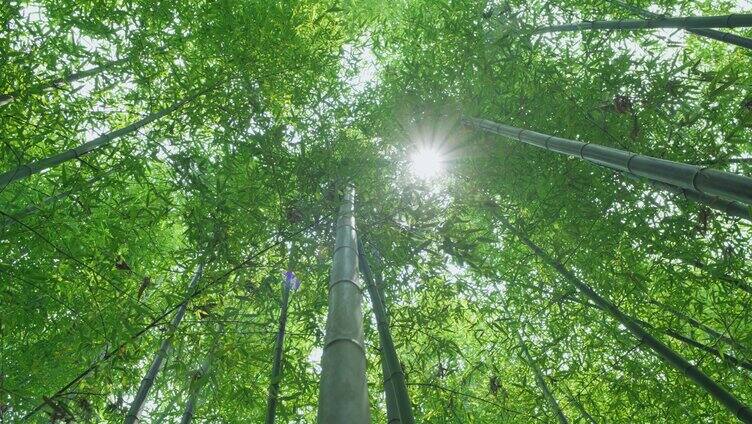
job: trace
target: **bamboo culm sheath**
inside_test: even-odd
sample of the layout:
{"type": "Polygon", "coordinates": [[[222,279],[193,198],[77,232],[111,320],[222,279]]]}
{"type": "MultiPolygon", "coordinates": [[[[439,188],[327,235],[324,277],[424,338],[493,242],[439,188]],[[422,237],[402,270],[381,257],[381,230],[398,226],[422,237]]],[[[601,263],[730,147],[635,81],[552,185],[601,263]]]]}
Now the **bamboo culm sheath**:
{"type": "Polygon", "coordinates": [[[362,286],[357,278],[358,264],[354,212],[354,190],[347,187],[336,224],[336,237],[329,288],[326,334],[321,362],[321,375],[319,395],[318,424],[363,424],[370,423],[370,413],[367,389],[365,349],[363,342],[362,286]]]}
{"type": "Polygon", "coordinates": [[[752,204],[752,178],[717,170],[650,157],[592,143],[585,143],[552,136],[476,118],[467,118],[462,121],[470,127],[505,136],[527,144],[562,154],[575,157],[615,170],[632,174],[652,180],[701,193],[747,204],[752,204]]]}
{"type": "Polygon", "coordinates": [[[385,386],[391,383],[394,393],[396,399],[397,407],[401,423],[414,423],[415,421],[412,410],[412,406],[410,402],[403,373],[388,325],[386,309],[382,301],[381,295],[374,282],[373,275],[363,249],[362,241],[358,238],[357,242],[359,265],[365,281],[372,301],[374,314],[376,318],[382,353],[382,362],[386,362],[386,368],[389,374],[385,381],[385,386]]]}
{"type": "Polygon", "coordinates": [[[535,376],[536,382],[544,397],[546,399],[560,424],[569,424],[569,422],[552,393],[549,389],[542,372],[537,364],[530,354],[519,330],[517,333],[518,343],[521,349],[524,358],[533,371],[535,376]]]}
{"type": "Polygon", "coordinates": [[[752,423],[752,410],[733,395],[673,350],[653,336],[634,319],[624,313],[612,303],[599,295],[596,291],[582,281],[560,263],[534,243],[523,233],[510,224],[508,220],[502,216],[498,216],[503,226],[514,235],[531,250],[546,264],[553,268],[566,280],[571,284],[584,296],[630,331],[634,337],[656,354],[660,358],[688,378],[713,397],[743,423],[752,423]]]}
{"type": "Polygon", "coordinates": [[[40,172],[70,160],[78,158],[90,152],[110,143],[123,136],[132,133],[145,126],[175,111],[204,93],[207,90],[202,90],[174,103],[168,107],[145,117],[127,126],[98,137],[77,147],[52,156],[23,165],[0,175],[0,188],[4,187],[12,182],[23,179],[29,176],[40,172]]]}
{"type": "Polygon", "coordinates": [[[642,20],[596,21],[589,21],[577,23],[551,26],[540,28],[534,31],[535,34],[589,30],[632,30],[658,28],[681,28],[685,29],[706,28],[726,28],[745,27],[752,26],[752,14],[730,14],[732,15],[691,17],[661,17],[642,20]]]}
{"type": "MultiPolygon", "coordinates": [[[[164,360],[168,354],[171,346],[171,339],[183,318],[187,307],[188,302],[187,300],[178,308],[168,331],[161,343],[158,351],[154,358],[150,367],[140,384],[138,391],[132,403],[124,420],[125,424],[132,424],[138,422],[138,416],[144,405],[149,392],[160,369],[164,360]]],[[[193,276],[187,291],[189,297],[195,289],[202,275],[204,266],[203,261],[199,265],[193,276]]]]}
{"type": "MultiPolygon", "coordinates": [[[[752,49],[752,39],[725,32],[709,29],[692,28],[687,30],[692,33],[701,36],[735,45],[749,49],[752,49]]],[[[661,18],[665,16],[650,12],[630,5],[620,0],[608,0],[637,14],[650,19],[661,18]]]]}

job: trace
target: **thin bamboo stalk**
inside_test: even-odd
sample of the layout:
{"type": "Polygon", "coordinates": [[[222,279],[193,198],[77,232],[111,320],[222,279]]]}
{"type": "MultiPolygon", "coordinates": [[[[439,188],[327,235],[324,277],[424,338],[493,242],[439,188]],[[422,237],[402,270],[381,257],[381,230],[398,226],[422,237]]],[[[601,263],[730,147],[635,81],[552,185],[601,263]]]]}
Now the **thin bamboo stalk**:
{"type": "Polygon", "coordinates": [[[597,424],[596,420],[592,416],[585,408],[581,401],[575,396],[565,384],[561,384],[560,387],[562,387],[565,394],[571,404],[573,404],[580,414],[583,419],[591,424],[597,424]]]}
{"type": "Polygon", "coordinates": [[[3,106],[24,95],[30,95],[42,93],[46,90],[59,87],[88,77],[97,75],[107,70],[127,62],[130,58],[125,58],[113,61],[88,69],[71,73],[65,76],[49,80],[32,86],[25,90],[19,90],[7,93],[0,94],[0,106],[3,106]]]}
{"type": "MultiPolygon", "coordinates": [[[[149,369],[141,382],[137,393],[124,420],[125,424],[135,424],[138,420],[138,416],[144,405],[149,392],[160,369],[171,347],[171,340],[184,316],[188,302],[186,299],[179,307],[171,323],[169,330],[162,341],[159,349],[153,360],[149,369]]],[[[193,276],[187,291],[189,297],[195,289],[202,275],[204,267],[203,261],[198,267],[193,276]]]]}
{"type": "MultiPolygon", "coordinates": [[[[659,329],[644,320],[633,318],[637,323],[645,328],[651,329],[659,331],[668,336],[687,345],[703,351],[716,357],[724,362],[736,367],[746,369],[752,371],[752,363],[729,354],[721,352],[717,349],[700,342],[692,338],[682,334],[670,328],[664,329],[659,329]]],[[[602,311],[602,309],[592,303],[583,300],[576,302],[588,307],[597,309],[602,311]]]]}
{"type": "Polygon", "coordinates": [[[290,285],[283,284],[281,307],[278,329],[275,344],[271,380],[267,400],[266,418],[265,419],[266,424],[273,424],[276,417],[276,408],[279,391],[279,383],[281,378],[283,350],[285,331],[290,294],[290,285]]]}
{"type": "Polygon", "coordinates": [[[562,264],[534,243],[523,233],[515,227],[504,217],[499,215],[498,218],[504,227],[513,234],[545,263],[554,269],[583,295],[626,328],[642,343],[668,364],[688,378],[713,397],[742,422],[752,423],[752,410],[733,395],[673,350],[653,336],[631,317],[624,313],[615,305],[601,296],[593,289],[578,278],[562,264]]]}
{"type": "MultiPolygon", "coordinates": [[[[390,377],[392,374],[387,363],[383,349],[380,352],[380,359],[382,370],[382,381],[385,393],[385,401],[387,413],[387,424],[401,423],[394,382],[390,377]]],[[[378,250],[374,250],[374,255],[376,262],[376,272],[374,273],[376,286],[380,298],[383,304],[386,305],[382,287],[384,287],[383,280],[382,270],[381,266],[382,262],[378,250]]],[[[385,320],[389,321],[388,312],[385,320]]]]}
{"type": "Polygon", "coordinates": [[[358,280],[357,251],[354,212],[354,189],[346,188],[336,225],[336,239],[329,288],[329,306],[321,367],[322,371],[320,384],[318,418],[318,423],[335,424],[361,424],[370,423],[368,395],[367,391],[365,350],[363,342],[362,285],[358,280]]]}
{"type": "Polygon", "coordinates": [[[702,167],[665,160],[637,154],[592,143],[585,143],[552,136],[476,118],[466,118],[462,121],[470,127],[512,138],[524,143],[558,153],[580,158],[598,165],[668,184],[685,189],[693,190],[711,196],[752,204],[752,178],[702,167]]]}
{"type": "Polygon", "coordinates": [[[371,269],[364,252],[362,241],[357,239],[359,266],[367,285],[372,302],[374,314],[376,318],[381,346],[382,362],[386,362],[386,369],[389,373],[385,380],[385,387],[391,383],[394,394],[401,423],[411,423],[415,422],[403,372],[401,367],[388,324],[387,313],[379,289],[376,287],[371,269]]]}
{"type": "Polygon", "coordinates": [[[75,192],[91,186],[98,181],[105,178],[118,171],[121,166],[116,166],[107,171],[99,174],[89,179],[79,186],[75,187],[52,196],[49,196],[41,200],[38,204],[29,206],[21,210],[8,214],[14,218],[5,217],[2,221],[1,226],[10,225],[24,218],[40,211],[47,206],[52,204],[69,196],[75,192]]]}
{"type": "Polygon", "coordinates": [[[530,354],[520,331],[518,329],[517,334],[518,342],[525,360],[533,371],[535,378],[537,384],[552,411],[556,416],[560,424],[568,424],[569,422],[553,394],[549,388],[541,371],[537,363],[530,354]]]}
{"type": "MultiPolygon", "coordinates": [[[[742,47],[752,49],[752,39],[725,32],[709,29],[704,29],[694,28],[692,29],[686,29],[691,33],[742,47]]],[[[652,19],[666,17],[666,16],[650,12],[628,4],[619,0],[608,0],[611,2],[616,4],[644,17],[652,19]]]]}
{"type": "Polygon", "coordinates": [[[668,305],[654,300],[650,300],[649,303],[654,305],[661,309],[669,312],[673,315],[687,322],[691,326],[704,332],[708,336],[722,342],[727,344],[743,354],[750,352],[750,349],[732,338],[720,333],[714,329],[700,322],[688,315],[668,305]]]}
{"type": "Polygon", "coordinates": [[[209,90],[201,90],[157,112],[151,114],[127,126],[98,137],[77,147],[52,156],[22,165],[12,170],[6,172],[0,175],[0,187],[3,187],[10,183],[40,172],[65,162],[82,156],[110,143],[123,136],[132,133],[145,126],[175,111],[203,94],[209,90]]]}
{"type": "Polygon", "coordinates": [[[221,338],[224,331],[224,322],[217,326],[218,330],[211,348],[191,382],[191,385],[189,389],[189,398],[186,404],[181,420],[181,424],[189,424],[192,420],[201,390],[206,383],[208,379],[210,368],[213,362],[215,353],[218,347],[220,338],[221,338]]]}
{"type": "Polygon", "coordinates": [[[534,34],[538,34],[560,32],[567,32],[589,30],[632,30],[658,28],[681,28],[685,29],[704,28],[726,28],[745,27],[752,26],[752,14],[730,14],[732,15],[688,17],[662,17],[643,20],[597,21],[589,21],[571,24],[557,25],[540,28],[534,31],[534,34]]]}

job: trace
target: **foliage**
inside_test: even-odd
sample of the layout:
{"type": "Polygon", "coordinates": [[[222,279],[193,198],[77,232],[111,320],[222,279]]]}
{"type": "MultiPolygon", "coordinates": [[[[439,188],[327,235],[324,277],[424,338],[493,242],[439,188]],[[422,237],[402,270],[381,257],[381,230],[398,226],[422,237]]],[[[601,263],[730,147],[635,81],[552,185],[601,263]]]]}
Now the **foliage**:
{"type": "MultiPolygon", "coordinates": [[[[417,422],[552,422],[556,420],[519,345],[518,333],[564,414],[573,422],[733,422],[733,416],[678,372],[656,358],[618,324],[590,305],[561,277],[499,223],[506,219],[624,312],[649,324],[651,332],[748,405],[752,403],[751,372],[666,335],[670,330],[741,360],[752,361],[752,235],[749,224],[594,166],[501,138],[461,128],[459,116],[474,116],[572,139],[594,142],[653,156],[752,175],[752,54],[744,49],[676,30],[607,31],[530,35],[538,27],[583,21],[639,18],[616,2],[588,0],[541,1],[406,0],[398,1],[117,1],[43,0],[0,5],[0,93],[13,93],[13,100],[0,107],[0,172],[56,154],[131,123],[204,89],[206,93],[166,116],[88,154],[0,189],[0,416],[13,423],[41,405],[31,422],[120,422],[203,255],[208,265],[172,343],[174,347],[150,394],[144,421],[177,422],[196,380],[204,378],[194,418],[200,422],[261,422],[264,417],[288,246],[297,245],[294,270],[304,283],[290,300],[277,422],[315,422],[334,221],[341,191],[349,181],[356,187],[356,222],[375,272],[383,274],[385,304],[417,422]],[[410,175],[408,157],[416,142],[440,142],[448,158],[443,179],[424,182],[410,175]],[[68,83],[40,84],[96,67],[103,71],[68,83]],[[207,376],[196,376],[209,354],[212,360],[207,376]]],[[[386,421],[376,322],[366,301],[365,333],[372,421],[386,421]]],[[[641,0],[629,4],[674,16],[719,15],[743,11],[731,1],[641,0]]],[[[752,30],[738,29],[733,33],[750,37],[752,30]]]]}

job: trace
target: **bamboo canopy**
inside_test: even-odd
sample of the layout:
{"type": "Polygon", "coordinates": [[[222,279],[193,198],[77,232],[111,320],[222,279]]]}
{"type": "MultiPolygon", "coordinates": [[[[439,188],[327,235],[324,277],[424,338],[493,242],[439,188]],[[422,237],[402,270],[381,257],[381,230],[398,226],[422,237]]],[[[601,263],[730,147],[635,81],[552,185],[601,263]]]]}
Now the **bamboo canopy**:
{"type": "Polygon", "coordinates": [[[652,180],[705,194],[752,205],[752,178],[694,165],[685,164],[633,153],[592,143],[586,143],[557,137],[476,118],[462,119],[466,126],[512,138],[524,143],[569,156],[579,157],[584,160],[619,171],[629,173],[652,180]]]}
{"type": "Polygon", "coordinates": [[[362,284],[357,277],[358,269],[358,258],[354,214],[354,188],[346,188],[336,225],[336,239],[329,288],[329,306],[323,352],[321,362],[321,376],[319,398],[318,422],[324,424],[359,424],[370,423],[369,406],[367,389],[362,306],[362,284]]]}
{"type": "Polygon", "coordinates": [[[752,14],[733,14],[729,15],[694,17],[662,17],[653,19],[641,20],[595,21],[551,26],[540,28],[534,31],[535,34],[589,30],[631,30],[661,28],[682,28],[686,29],[703,28],[724,28],[747,27],[752,25],[752,14]]]}

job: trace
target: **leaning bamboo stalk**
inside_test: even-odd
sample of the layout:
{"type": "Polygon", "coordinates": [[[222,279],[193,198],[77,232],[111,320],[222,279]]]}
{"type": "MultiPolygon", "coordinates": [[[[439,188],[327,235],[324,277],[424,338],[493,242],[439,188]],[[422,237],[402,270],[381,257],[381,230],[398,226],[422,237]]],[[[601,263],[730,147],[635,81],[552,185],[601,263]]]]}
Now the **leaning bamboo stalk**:
{"type": "Polygon", "coordinates": [[[592,416],[585,408],[578,398],[573,394],[565,384],[561,384],[560,387],[562,387],[565,394],[571,404],[573,404],[580,414],[582,419],[592,424],[597,424],[596,420],[592,416]]]}
{"type": "Polygon", "coordinates": [[[336,225],[336,239],[329,288],[326,333],[321,363],[322,370],[319,394],[318,422],[329,424],[359,424],[370,423],[368,395],[367,391],[365,350],[363,342],[362,286],[357,277],[358,266],[354,210],[354,189],[346,188],[336,225]]]}
{"type": "Polygon", "coordinates": [[[748,354],[751,350],[734,339],[721,333],[707,325],[700,322],[688,315],[666,304],[653,300],[649,300],[649,303],[672,314],[678,318],[687,322],[691,326],[702,331],[711,338],[723,342],[743,354],[748,354]]]}
{"type": "Polygon", "coordinates": [[[195,379],[191,382],[192,386],[190,389],[189,397],[180,421],[181,424],[191,424],[201,389],[206,381],[206,376],[208,375],[212,359],[212,353],[210,353],[204,360],[196,374],[195,379]]]}
{"type": "MultiPolygon", "coordinates": [[[[401,423],[394,382],[390,377],[392,374],[387,363],[383,349],[380,352],[380,359],[382,371],[382,383],[384,388],[387,419],[387,424],[401,423]]],[[[383,277],[381,265],[382,264],[379,252],[375,250],[375,257],[377,266],[375,274],[375,285],[382,303],[385,305],[385,298],[383,294],[383,277]]],[[[386,321],[389,320],[387,311],[386,321]]]]}
{"type": "Polygon", "coordinates": [[[385,381],[385,386],[391,385],[393,390],[401,423],[411,423],[415,422],[403,372],[397,354],[388,324],[386,309],[378,289],[375,284],[371,269],[364,252],[362,241],[358,238],[357,242],[359,266],[367,285],[377,323],[382,353],[382,362],[386,361],[386,369],[389,373],[385,381]]]}
{"type": "Polygon", "coordinates": [[[592,143],[585,143],[530,131],[476,118],[464,118],[463,123],[470,127],[512,138],[524,143],[558,153],[580,158],[598,165],[679,187],[722,198],[752,204],[752,178],[707,168],[650,157],[592,143]]]}
{"type": "Polygon", "coordinates": [[[723,199],[716,196],[712,196],[693,190],[679,187],[669,184],[653,180],[645,180],[629,173],[623,173],[626,177],[638,180],[645,181],[654,188],[672,193],[672,194],[683,197],[684,199],[697,202],[724,213],[728,215],[737,217],[748,221],[752,221],[751,208],[746,206],[740,202],[723,199]]]}
{"type": "MultiPolygon", "coordinates": [[[[184,316],[188,302],[186,299],[178,308],[167,333],[162,341],[159,349],[153,360],[149,369],[141,382],[137,393],[133,401],[125,418],[125,424],[132,424],[138,422],[138,416],[144,405],[149,392],[160,369],[171,347],[171,340],[184,316]]],[[[187,290],[188,298],[194,291],[202,275],[204,267],[203,261],[201,262],[194,274],[187,290]]]]}
{"type": "Polygon", "coordinates": [[[291,291],[297,289],[300,283],[292,271],[295,252],[295,247],[293,244],[288,261],[288,269],[284,277],[285,279],[282,286],[282,297],[278,329],[275,342],[273,362],[271,378],[267,400],[266,418],[265,419],[266,424],[273,424],[276,417],[276,408],[278,400],[280,383],[282,372],[282,362],[285,332],[288,313],[289,300],[291,291]]]}
{"type": "Polygon", "coordinates": [[[553,268],[583,295],[626,328],[642,343],[668,364],[691,380],[699,387],[704,390],[719,402],[738,419],[746,423],[752,423],[752,410],[733,395],[673,350],[653,336],[632,318],[623,312],[615,305],[601,296],[588,285],[583,282],[572,272],[533,242],[523,233],[515,227],[503,216],[498,216],[503,226],[514,235],[531,250],[546,264],[553,268]]]}
{"type": "MultiPolygon", "coordinates": [[[[647,322],[637,318],[633,318],[637,323],[645,328],[659,331],[671,338],[709,354],[734,367],[746,369],[752,371],[752,363],[721,351],[682,334],[670,328],[664,329],[659,329],[647,322]]],[[[602,309],[592,303],[583,300],[576,302],[588,307],[597,309],[602,311],[602,309]]]]}
{"type": "Polygon", "coordinates": [[[77,147],[52,156],[22,165],[12,170],[6,172],[0,175],[0,187],[3,187],[10,183],[27,177],[73,159],[78,158],[112,142],[121,137],[130,134],[151,123],[173,112],[205,93],[208,90],[201,90],[157,112],[151,114],[129,125],[100,136],[77,147]]]}
{"type": "MultiPolygon", "coordinates": [[[[750,49],[752,49],[752,39],[725,32],[709,29],[692,28],[686,30],[694,34],[750,49]]],[[[637,14],[650,19],[663,18],[666,16],[650,12],[628,4],[619,0],[608,0],[637,14]]]]}
{"type": "Polygon", "coordinates": [[[52,196],[49,196],[41,200],[38,204],[30,206],[16,212],[10,213],[10,217],[7,217],[3,220],[1,225],[9,225],[18,221],[30,215],[37,213],[47,206],[52,204],[69,196],[75,192],[91,186],[98,181],[105,178],[119,170],[121,166],[118,165],[89,179],[79,186],[75,187],[52,196]]]}
{"type": "Polygon", "coordinates": [[[224,330],[224,322],[216,327],[218,333],[215,337],[212,346],[207,355],[202,362],[200,367],[191,379],[191,384],[189,388],[189,397],[181,418],[181,424],[190,424],[194,416],[195,409],[198,401],[201,390],[208,380],[209,373],[224,330]]]}
{"type": "Polygon", "coordinates": [[[534,34],[591,30],[631,30],[661,28],[680,28],[684,29],[707,28],[731,28],[752,26],[752,14],[730,14],[732,15],[688,17],[664,17],[641,20],[595,21],[588,21],[571,24],[557,25],[540,28],[535,30],[534,34]]]}
{"type": "Polygon", "coordinates": [[[549,388],[541,371],[537,363],[530,354],[520,331],[517,332],[518,343],[521,349],[524,358],[528,365],[533,370],[536,382],[544,397],[548,403],[552,411],[556,416],[560,424],[568,424],[569,422],[553,394],[549,388]]]}
{"type": "Polygon", "coordinates": [[[22,95],[37,94],[41,93],[49,89],[57,88],[63,85],[72,83],[85,78],[97,75],[107,70],[127,62],[130,58],[125,58],[113,61],[102,65],[80,71],[74,72],[62,77],[52,79],[32,86],[25,90],[21,90],[0,94],[0,107],[13,101],[22,95]]]}

